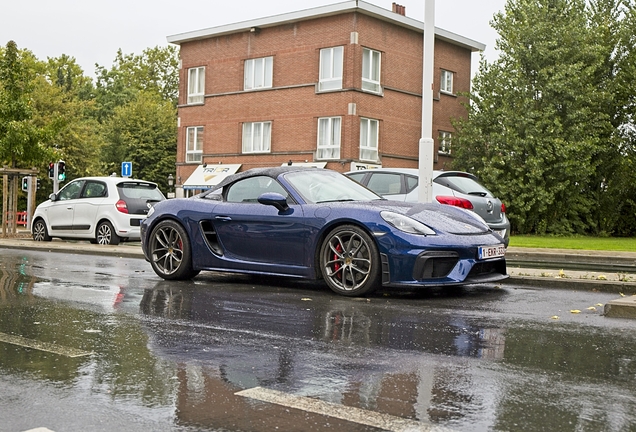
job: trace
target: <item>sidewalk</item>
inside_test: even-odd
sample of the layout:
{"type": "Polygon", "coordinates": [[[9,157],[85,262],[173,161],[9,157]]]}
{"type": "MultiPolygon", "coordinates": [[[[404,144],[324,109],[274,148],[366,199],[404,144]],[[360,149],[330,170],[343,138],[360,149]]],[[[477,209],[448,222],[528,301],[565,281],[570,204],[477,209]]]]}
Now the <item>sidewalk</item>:
{"type": "MultiPolygon", "coordinates": [[[[516,285],[577,290],[590,290],[617,294],[617,303],[611,302],[606,307],[605,316],[636,317],[636,253],[624,252],[590,251],[555,249],[509,248],[506,253],[509,278],[506,283],[516,285]]],[[[92,244],[87,241],[63,241],[58,239],[48,242],[36,242],[26,235],[16,238],[0,238],[0,248],[13,249],[40,250],[81,254],[92,254],[144,259],[139,242],[123,243],[117,246],[108,246],[92,244]]]]}

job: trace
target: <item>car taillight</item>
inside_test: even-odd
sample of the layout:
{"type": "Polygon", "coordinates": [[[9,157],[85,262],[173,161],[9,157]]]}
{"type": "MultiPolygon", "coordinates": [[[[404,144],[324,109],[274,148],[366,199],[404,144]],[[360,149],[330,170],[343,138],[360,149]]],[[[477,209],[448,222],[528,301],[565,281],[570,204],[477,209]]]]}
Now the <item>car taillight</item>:
{"type": "Polygon", "coordinates": [[[501,213],[506,213],[506,207],[504,203],[502,201],[501,209],[501,213]]]}
{"type": "Polygon", "coordinates": [[[120,199],[121,200],[117,201],[115,205],[118,211],[122,213],[129,214],[126,203],[125,201],[120,199]]]}
{"type": "Polygon", "coordinates": [[[449,205],[460,207],[465,209],[472,210],[473,206],[469,200],[452,196],[437,196],[436,198],[439,203],[449,205]]]}

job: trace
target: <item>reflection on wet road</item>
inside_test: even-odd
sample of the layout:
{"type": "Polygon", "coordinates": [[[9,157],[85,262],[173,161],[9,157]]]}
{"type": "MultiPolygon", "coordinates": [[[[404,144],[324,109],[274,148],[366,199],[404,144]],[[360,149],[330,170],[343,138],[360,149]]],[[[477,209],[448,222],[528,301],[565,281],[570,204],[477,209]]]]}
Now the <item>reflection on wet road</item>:
{"type": "Polygon", "coordinates": [[[453,290],[429,290],[421,293],[383,292],[364,300],[334,296],[323,284],[208,273],[190,282],[160,282],[143,260],[0,250],[0,335],[14,338],[14,342],[0,339],[0,424],[13,432],[41,426],[54,430],[85,430],[97,424],[99,430],[348,430],[399,430],[399,420],[428,431],[433,426],[459,431],[627,431],[636,429],[636,324],[630,320],[603,318],[600,305],[614,298],[614,294],[487,285],[453,290]],[[267,402],[248,396],[254,387],[302,401],[305,396],[328,406],[352,409],[345,417],[267,402]],[[92,354],[84,357],[73,357],[15,342],[15,337],[92,354]],[[354,412],[398,420],[390,426],[354,420],[354,412]],[[33,408],[29,419],[20,415],[25,404],[33,408]]]}

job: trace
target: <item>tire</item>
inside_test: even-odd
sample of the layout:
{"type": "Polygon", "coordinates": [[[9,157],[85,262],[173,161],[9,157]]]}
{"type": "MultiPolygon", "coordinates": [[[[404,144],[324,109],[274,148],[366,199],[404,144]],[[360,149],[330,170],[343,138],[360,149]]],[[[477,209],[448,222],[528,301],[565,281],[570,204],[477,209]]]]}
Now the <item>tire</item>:
{"type": "Polygon", "coordinates": [[[192,268],[192,256],[191,245],[187,234],[184,228],[178,223],[172,220],[165,220],[158,223],[153,229],[148,240],[148,252],[152,267],[156,274],[164,279],[171,280],[186,280],[194,277],[200,272],[192,268]]]}
{"type": "Polygon", "coordinates": [[[34,222],[32,231],[33,241],[50,241],[53,239],[49,236],[46,224],[42,219],[39,219],[34,222]]]}
{"type": "Polygon", "coordinates": [[[118,245],[120,242],[120,237],[116,234],[111,222],[105,221],[99,224],[97,228],[95,240],[96,240],[97,244],[104,245],[118,245]]]}
{"type": "Polygon", "coordinates": [[[336,228],[328,234],[322,244],[320,251],[320,263],[322,275],[330,289],[339,294],[346,296],[359,296],[373,292],[377,288],[380,271],[380,261],[377,247],[371,237],[359,227],[351,225],[345,225],[336,228]]]}

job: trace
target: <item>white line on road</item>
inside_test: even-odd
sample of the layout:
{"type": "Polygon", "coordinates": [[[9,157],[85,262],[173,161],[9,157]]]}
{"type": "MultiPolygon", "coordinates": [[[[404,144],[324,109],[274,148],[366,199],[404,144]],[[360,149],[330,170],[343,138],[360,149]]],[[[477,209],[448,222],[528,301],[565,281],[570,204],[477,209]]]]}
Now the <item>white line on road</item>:
{"type": "Polygon", "coordinates": [[[57,354],[73,358],[76,357],[87,356],[93,354],[90,352],[84,351],[51,343],[43,342],[14,335],[10,335],[5,333],[0,332],[0,342],[3,342],[19,346],[57,354]]]}
{"type": "Polygon", "coordinates": [[[259,387],[255,387],[234,393],[237,395],[318,414],[324,415],[382,429],[387,431],[402,432],[453,432],[452,430],[444,427],[438,426],[367,410],[331,403],[308,397],[296,396],[282,392],[259,387]]]}

